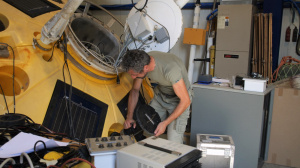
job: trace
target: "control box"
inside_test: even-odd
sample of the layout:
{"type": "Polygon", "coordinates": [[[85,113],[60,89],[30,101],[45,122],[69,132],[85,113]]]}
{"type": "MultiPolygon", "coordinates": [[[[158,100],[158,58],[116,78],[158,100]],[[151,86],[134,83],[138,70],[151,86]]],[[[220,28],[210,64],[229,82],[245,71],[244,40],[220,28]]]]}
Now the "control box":
{"type": "Polygon", "coordinates": [[[117,151],[117,168],[171,168],[194,167],[201,166],[198,160],[201,156],[201,151],[194,147],[182,144],[168,140],[152,136],[139,142],[123,148],[117,151]]]}
{"type": "Polygon", "coordinates": [[[197,134],[197,149],[200,149],[202,152],[202,157],[199,161],[201,164],[203,168],[233,168],[234,162],[234,158],[235,146],[231,136],[227,135],[221,135],[201,134],[197,134]]]}
{"type": "Polygon", "coordinates": [[[121,136],[101,137],[91,138],[87,138],[86,137],[85,142],[89,151],[90,155],[93,156],[94,161],[94,165],[98,168],[102,167],[109,168],[115,168],[116,164],[116,153],[118,150],[130,145],[134,143],[135,142],[134,138],[128,135],[121,135],[121,136]]]}

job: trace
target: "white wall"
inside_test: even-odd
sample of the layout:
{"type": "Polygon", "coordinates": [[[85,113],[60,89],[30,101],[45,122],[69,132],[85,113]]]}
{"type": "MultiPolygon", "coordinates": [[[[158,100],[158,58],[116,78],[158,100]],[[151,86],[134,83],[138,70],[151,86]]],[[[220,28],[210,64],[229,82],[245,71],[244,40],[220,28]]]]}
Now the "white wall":
{"type": "MultiPolygon", "coordinates": [[[[182,59],[186,66],[188,69],[189,57],[190,45],[184,44],[183,43],[183,36],[184,28],[192,28],[193,21],[194,11],[193,9],[184,9],[182,10],[183,20],[183,28],[182,33],[179,39],[175,45],[171,50],[170,52],[175,54],[182,59]]],[[[92,0],[97,4],[113,5],[116,4],[131,4],[131,0],[92,0]]],[[[113,11],[109,11],[118,18],[121,22],[125,24],[127,16],[129,12],[129,10],[111,10],[113,11]]],[[[200,22],[199,28],[204,29],[206,28],[206,19],[207,15],[212,11],[209,9],[202,9],[201,8],[199,24],[200,22]]],[[[95,16],[106,23],[110,20],[110,16],[109,18],[108,15],[103,12],[98,10],[94,10],[93,13],[95,16]]],[[[200,62],[195,62],[194,68],[193,81],[194,82],[196,82],[200,73],[200,62]]],[[[204,46],[197,46],[196,54],[195,58],[200,58],[202,55],[204,46]]],[[[118,33],[119,35],[123,33],[123,29],[115,23],[116,24],[112,27],[115,31],[117,35],[118,33]]],[[[203,2],[213,2],[213,0],[201,0],[201,4],[203,2]]],[[[133,2],[138,2],[138,0],[133,0],[133,2]]],[[[191,2],[197,2],[195,1],[188,1],[191,2]]]]}
{"type": "MultiPolygon", "coordinates": [[[[300,60],[300,55],[299,57],[296,53],[296,42],[292,42],[292,34],[294,27],[294,26],[292,23],[292,11],[288,8],[284,8],[283,11],[282,23],[281,32],[280,47],[279,52],[278,65],[283,57],[286,56],[292,56],[292,57],[300,60]],[[290,42],[285,42],[285,38],[286,30],[289,25],[291,29],[291,38],[290,42]]],[[[299,32],[299,16],[298,11],[296,11],[295,16],[294,24],[297,26],[299,32]]]]}

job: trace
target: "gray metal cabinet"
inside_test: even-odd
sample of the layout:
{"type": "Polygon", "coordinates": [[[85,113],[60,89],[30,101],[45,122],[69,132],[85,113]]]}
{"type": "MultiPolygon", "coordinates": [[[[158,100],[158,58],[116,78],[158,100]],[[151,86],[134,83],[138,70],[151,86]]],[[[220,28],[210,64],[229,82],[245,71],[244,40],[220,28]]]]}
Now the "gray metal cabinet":
{"type": "Polygon", "coordinates": [[[235,145],[234,168],[256,168],[258,164],[258,160],[261,156],[264,157],[264,152],[267,132],[268,118],[272,88],[268,88],[264,93],[238,90],[216,86],[193,84],[194,95],[192,104],[190,144],[195,147],[196,143],[196,134],[200,133],[203,134],[216,134],[231,135],[235,145]]]}

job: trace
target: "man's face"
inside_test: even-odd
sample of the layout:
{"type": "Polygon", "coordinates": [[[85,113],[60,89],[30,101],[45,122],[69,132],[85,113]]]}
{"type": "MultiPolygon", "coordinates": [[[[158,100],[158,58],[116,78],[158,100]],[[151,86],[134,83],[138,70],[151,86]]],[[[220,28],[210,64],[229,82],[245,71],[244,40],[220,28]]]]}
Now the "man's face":
{"type": "Polygon", "coordinates": [[[142,78],[142,79],[148,74],[144,71],[140,73],[135,72],[135,71],[131,69],[129,70],[128,71],[128,72],[133,79],[138,78],[142,78]]]}

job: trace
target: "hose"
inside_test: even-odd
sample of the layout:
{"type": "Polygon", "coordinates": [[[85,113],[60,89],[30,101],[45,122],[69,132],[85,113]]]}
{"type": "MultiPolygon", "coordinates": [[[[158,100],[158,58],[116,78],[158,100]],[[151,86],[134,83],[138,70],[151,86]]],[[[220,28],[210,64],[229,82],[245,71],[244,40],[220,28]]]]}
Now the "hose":
{"type": "Polygon", "coordinates": [[[34,168],[32,161],[29,156],[28,154],[23,152],[22,154],[21,152],[20,158],[20,162],[22,165],[23,161],[23,156],[25,156],[29,164],[30,168],[34,168]]]}
{"type": "Polygon", "coordinates": [[[13,165],[16,164],[15,160],[11,158],[8,158],[2,162],[0,166],[0,168],[3,168],[6,163],[10,161],[11,161],[13,165]]]}

